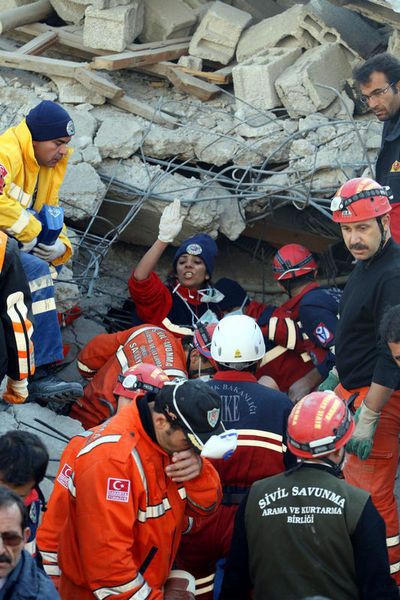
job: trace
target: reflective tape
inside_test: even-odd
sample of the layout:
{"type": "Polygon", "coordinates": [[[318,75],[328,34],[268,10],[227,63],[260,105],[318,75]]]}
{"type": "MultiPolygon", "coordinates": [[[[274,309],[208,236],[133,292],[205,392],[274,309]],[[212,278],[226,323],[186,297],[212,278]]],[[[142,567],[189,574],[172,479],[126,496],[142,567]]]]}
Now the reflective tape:
{"type": "Polygon", "coordinates": [[[32,293],[33,293],[39,290],[44,289],[48,287],[54,287],[53,280],[51,276],[49,275],[45,275],[40,277],[39,277],[31,281],[29,281],[29,285],[31,292],[32,293]]]}
{"type": "Polygon", "coordinates": [[[213,591],[214,587],[214,585],[215,573],[203,578],[196,579],[195,582],[196,585],[195,596],[200,596],[204,594],[206,594],[213,591]],[[201,586],[206,586],[204,587],[201,586]]]}
{"type": "Polygon", "coordinates": [[[40,551],[41,553],[42,559],[48,563],[53,563],[57,564],[58,562],[58,554],[53,552],[44,551],[40,551]]]}
{"type": "Polygon", "coordinates": [[[52,576],[59,576],[61,575],[61,571],[59,567],[56,565],[51,565],[43,564],[43,567],[46,574],[51,577],[52,576]]]}
{"type": "Polygon", "coordinates": [[[113,434],[111,435],[106,435],[95,440],[95,441],[91,442],[88,444],[82,449],[80,451],[77,455],[77,457],[79,457],[89,452],[93,449],[100,445],[107,443],[115,443],[119,441],[122,436],[119,434],[113,434]]]}
{"type": "Polygon", "coordinates": [[[25,208],[29,208],[31,204],[31,200],[32,196],[24,191],[22,188],[14,183],[11,183],[9,188],[8,195],[12,198],[16,200],[25,208]]]}
{"type": "Polygon", "coordinates": [[[29,223],[30,219],[30,214],[24,209],[22,209],[20,214],[18,218],[14,223],[13,225],[6,229],[7,233],[13,236],[15,236],[19,234],[26,228],[29,223]]]}
{"type": "Polygon", "coordinates": [[[89,374],[94,373],[97,371],[89,368],[83,363],[78,360],[77,361],[77,366],[79,370],[89,374]]]}
{"type": "Polygon", "coordinates": [[[285,445],[278,446],[272,443],[255,440],[243,440],[238,439],[237,446],[258,447],[267,449],[275,451],[279,453],[282,453],[287,450],[285,445]]]}
{"type": "Polygon", "coordinates": [[[400,562],[397,562],[390,565],[390,574],[396,573],[400,571],[400,562]]]}
{"type": "Polygon", "coordinates": [[[278,318],[276,317],[271,317],[269,321],[268,328],[268,338],[272,341],[273,341],[275,337],[278,320],[278,318]]]}
{"type": "Polygon", "coordinates": [[[156,505],[146,507],[146,511],[138,510],[138,520],[143,523],[148,519],[153,519],[158,518],[164,515],[166,511],[170,510],[171,508],[168,498],[164,497],[162,502],[156,505]]]}
{"type": "Polygon", "coordinates": [[[73,479],[73,473],[72,476],[69,477],[68,482],[68,489],[71,494],[75,499],[76,497],[76,488],[73,479]]]}
{"type": "Polygon", "coordinates": [[[48,298],[48,299],[37,301],[32,303],[32,313],[35,315],[42,314],[46,312],[49,312],[56,309],[55,299],[53,298],[48,298]]]}
{"type": "Polygon", "coordinates": [[[294,322],[289,318],[285,318],[285,322],[287,327],[287,348],[291,350],[294,350],[296,343],[296,327],[294,322]]]}
{"type": "Polygon", "coordinates": [[[104,600],[112,596],[128,592],[141,585],[140,590],[131,596],[132,599],[139,600],[143,600],[147,598],[151,593],[151,589],[145,581],[142,575],[139,573],[134,579],[126,583],[119,586],[98,588],[97,590],[93,591],[95,597],[99,600],[104,600]]]}
{"type": "Polygon", "coordinates": [[[287,348],[278,345],[273,348],[266,353],[261,360],[260,366],[262,366],[268,363],[282,355],[283,353],[287,352],[287,348]]]}
{"type": "Polygon", "coordinates": [[[134,448],[131,453],[133,458],[135,462],[140,475],[143,486],[145,490],[146,498],[146,504],[148,504],[148,490],[147,481],[144,470],[138,451],[134,448]]]}
{"type": "Polygon", "coordinates": [[[387,537],[386,539],[386,543],[387,547],[392,547],[397,545],[400,544],[400,539],[399,535],[395,535],[397,536],[387,537]]]}

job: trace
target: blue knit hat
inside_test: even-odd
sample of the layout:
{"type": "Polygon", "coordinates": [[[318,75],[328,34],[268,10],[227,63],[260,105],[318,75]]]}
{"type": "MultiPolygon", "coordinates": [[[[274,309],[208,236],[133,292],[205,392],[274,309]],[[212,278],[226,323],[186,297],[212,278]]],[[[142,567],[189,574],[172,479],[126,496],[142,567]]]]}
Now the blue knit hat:
{"type": "Polygon", "coordinates": [[[64,108],[52,101],[44,100],[30,111],[26,117],[26,123],[32,135],[32,140],[37,141],[47,141],[65,137],[69,137],[75,134],[75,128],[72,119],[64,108]]]}
{"type": "Polygon", "coordinates": [[[202,259],[206,266],[207,272],[211,277],[214,267],[214,262],[218,252],[217,246],[214,240],[207,234],[197,234],[192,237],[184,241],[178,249],[174,257],[173,264],[174,270],[176,270],[176,263],[181,255],[186,254],[197,256],[202,259]]]}

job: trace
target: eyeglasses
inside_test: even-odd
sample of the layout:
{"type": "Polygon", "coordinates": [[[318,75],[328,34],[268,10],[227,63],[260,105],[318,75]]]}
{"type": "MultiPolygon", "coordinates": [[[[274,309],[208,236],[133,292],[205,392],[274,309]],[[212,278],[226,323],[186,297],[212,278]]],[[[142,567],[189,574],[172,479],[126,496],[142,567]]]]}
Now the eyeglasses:
{"type": "Polygon", "coordinates": [[[388,92],[388,90],[395,84],[393,83],[389,83],[387,87],[375,90],[371,94],[367,95],[361,95],[360,99],[365,106],[368,106],[370,100],[373,99],[379,98],[388,92]]]}
{"type": "Polygon", "coordinates": [[[0,536],[4,545],[8,546],[15,547],[19,545],[23,542],[23,537],[15,533],[11,532],[2,532],[4,533],[0,533],[0,536]]]}

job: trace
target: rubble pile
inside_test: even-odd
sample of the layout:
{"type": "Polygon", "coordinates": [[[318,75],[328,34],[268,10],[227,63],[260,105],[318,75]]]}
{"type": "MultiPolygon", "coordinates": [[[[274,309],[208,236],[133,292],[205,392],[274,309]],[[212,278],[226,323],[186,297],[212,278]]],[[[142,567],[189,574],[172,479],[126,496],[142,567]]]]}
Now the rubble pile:
{"type": "MultiPolygon", "coordinates": [[[[317,233],[329,242],[338,235],[329,217],[329,199],[339,184],[373,166],[380,144],[381,124],[363,112],[352,78],[352,68],[370,55],[388,49],[396,53],[400,43],[400,18],[395,1],[357,1],[225,0],[36,0],[0,0],[0,43],[1,131],[18,122],[43,97],[64,103],[77,127],[71,143],[74,150],[60,194],[69,226],[77,231],[76,244],[90,264],[84,268],[84,276],[92,276],[116,239],[148,246],[156,237],[158,218],[166,202],[179,196],[187,213],[181,238],[201,230],[215,237],[221,232],[232,241],[244,234],[272,242],[283,206],[294,212],[294,230],[296,226],[296,208],[303,212],[296,229],[317,233]],[[48,17],[37,22],[38,9],[48,17]],[[267,224],[262,228],[255,226],[260,219],[267,224]]],[[[66,272],[65,282],[73,281],[74,273],[66,272]]]]}

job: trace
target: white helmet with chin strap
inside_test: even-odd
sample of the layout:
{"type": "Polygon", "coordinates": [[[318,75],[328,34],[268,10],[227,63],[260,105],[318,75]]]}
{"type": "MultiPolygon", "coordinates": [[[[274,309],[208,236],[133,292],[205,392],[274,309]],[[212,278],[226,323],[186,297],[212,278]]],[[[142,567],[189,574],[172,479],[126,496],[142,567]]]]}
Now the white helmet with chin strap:
{"type": "Polygon", "coordinates": [[[243,370],[263,357],[265,353],[265,345],[262,333],[260,328],[254,319],[245,315],[228,315],[221,320],[216,327],[212,337],[211,348],[211,356],[215,361],[233,369],[239,370],[243,370]]]}

